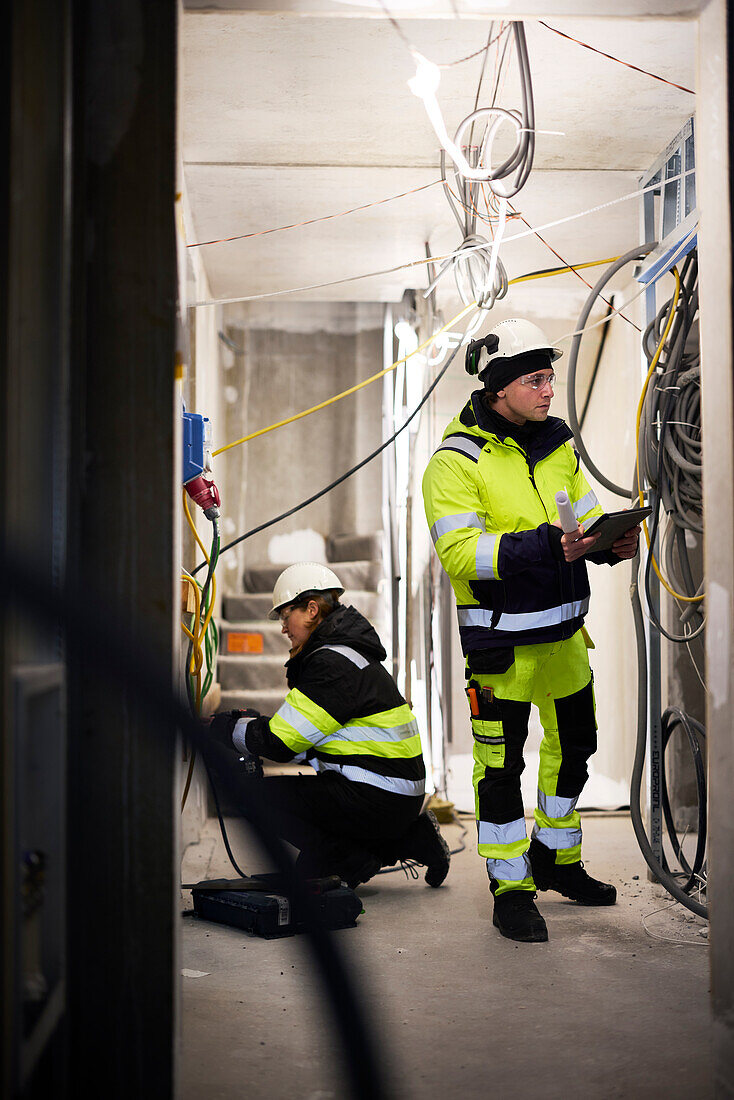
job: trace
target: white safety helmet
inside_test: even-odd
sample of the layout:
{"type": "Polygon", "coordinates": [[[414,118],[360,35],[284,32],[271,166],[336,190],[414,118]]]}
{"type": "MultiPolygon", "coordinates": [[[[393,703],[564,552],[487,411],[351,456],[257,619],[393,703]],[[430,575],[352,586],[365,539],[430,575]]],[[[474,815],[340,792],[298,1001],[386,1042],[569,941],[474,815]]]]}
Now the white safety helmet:
{"type": "Polygon", "coordinates": [[[268,615],[269,620],[278,620],[281,609],[296,601],[303,593],[335,591],[340,595],[344,592],[344,588],[335,573],[325,565],[314,562],[299,562],[287,567],[277,578],[273,591],[273,606],[268,615]]]}
{"type": "Polygon", "coordinates": [[[480,373],[492,363],[502,360],[508,360],[527,353],[539,351],[548,351],[552,363],[563,355],[562,350],[553,346],[539,327],[533,323],[521,318],[510,318],[499,323],[483,338],[472,342],[467,349],[466,362],[466,369],[469,374],[475,375],[480,373]]]}

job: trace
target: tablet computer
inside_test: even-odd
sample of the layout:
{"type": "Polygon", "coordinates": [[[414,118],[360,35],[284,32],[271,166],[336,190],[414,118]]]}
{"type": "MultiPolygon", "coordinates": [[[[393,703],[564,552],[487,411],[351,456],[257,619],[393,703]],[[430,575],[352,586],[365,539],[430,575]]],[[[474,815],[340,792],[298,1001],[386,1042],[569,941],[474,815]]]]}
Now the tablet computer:
{"type": "Polygon", "coordinates": [[[611,549],[614,542],[629,530],[642,522],[652,511],[652,507],[646,506],[605,514],[592,520],[584,530],[585,537],[598,533],[599,537],[590,552],[594,553],[611,549]]]}

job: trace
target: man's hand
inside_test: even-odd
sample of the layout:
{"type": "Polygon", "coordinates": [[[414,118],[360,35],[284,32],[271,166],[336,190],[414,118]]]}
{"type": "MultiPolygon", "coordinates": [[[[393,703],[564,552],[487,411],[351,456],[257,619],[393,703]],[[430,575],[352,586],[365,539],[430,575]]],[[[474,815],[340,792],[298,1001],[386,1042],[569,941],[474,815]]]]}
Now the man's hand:
{"type": "MultiPolygon", "coordinates": [[[[579,524],[576,531],[563,534],[561,541],[561,545],[566,562],[570,563],[576,560],[592,550],[599,536],[598,535],[584,536],[583,527],[579,524]]],[[[553,525],[560,528],[560,521],[553,525]]]]}
{"type": "Polygon", "coordinates": [[[637,554],[639,535],[642,528],[638,525],[628,531],[613,543],[612,548],[612,552],[622,559],[631,559],[637,554]]]}

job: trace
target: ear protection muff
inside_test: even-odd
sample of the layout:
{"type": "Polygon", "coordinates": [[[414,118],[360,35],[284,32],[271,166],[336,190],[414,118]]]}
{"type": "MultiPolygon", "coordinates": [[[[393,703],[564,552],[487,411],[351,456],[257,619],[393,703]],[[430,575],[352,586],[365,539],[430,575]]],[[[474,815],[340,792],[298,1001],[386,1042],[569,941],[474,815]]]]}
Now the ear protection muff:
{"type": "Polygon", "coordinates": [[[489,365],[491,357],[495,355],[499,347],[499,337],[495,334],[491,334],[481,339],[471,341],[467,348],[465,359],[465,370],[469,375],[476,376],[489,365]]]}

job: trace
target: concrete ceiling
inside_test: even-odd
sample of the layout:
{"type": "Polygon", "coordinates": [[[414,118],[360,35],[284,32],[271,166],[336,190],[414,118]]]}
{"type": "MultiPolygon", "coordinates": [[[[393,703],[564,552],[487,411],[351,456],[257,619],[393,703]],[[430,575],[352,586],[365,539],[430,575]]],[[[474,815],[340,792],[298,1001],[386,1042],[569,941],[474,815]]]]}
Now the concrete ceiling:
{"type": "MultiPolygon", "coordinates": [[[[438,144],[423,105],[406,86],[415,69],[405,41],[381,11],[323,2],[315,15],[293,2],[290,11],[236,10],[185,10],[182,25],[182,125],[185,180],[192,218],[190,243],[254,233],[333,214],[431,184],[428,188],[370,209],[299,228],[199,248],[214,299],[232,299],[324,283],[421,259],[428,241],[435,255],[458,246],[460,233],[439,183],[438,144]]],[[[695,97],[569,42],[533,20],[525,22],[539,129],[562,134],[538,134],[533,172],[514,204],[531,226],[539,227],[635,191],[641,176],[693,112],[695,97]]],[[[553,23],[566,33],[686,87],[695,88],[696,19],[555,18],[553,23]]],[[[565,259],[577,263],[618,254],[639,243],[639,198],[543,231],[543,236],[565,259]]],[[[416,49],[439,64],[451,63],[483,47],[491,17],[436,18],[433,9],[408,10],[404,1],[392,6],[404,35],[416,49]]],[[[426,268],[421,266],[287,296],[335,301],[398,301],[406,288],[426,287],[426,268]]],[[[513,307],[544,316],[575,313],[587,290],[572,274],[513,291],[513,307]]],[[[442,70],[439,99],[450,133],[473,108],[483,60],[481,56],[442,70]]],[[[508,239],[526,228],[515,220],[508,225],[501,255],[511,277],[559,262],[535,236],[508,239]]],[[[521,104],[514,56],[496,102],[509,108],[521,104]]],[[[449,311],[458,301],[450,273],[439,282],[439,307],[449,311]]],[[[496,63],[495,47],[490,52],[479,105],[490,103],[496,63]]],[[[654,11],[655,4],[628,3],[617,11],[654,11]]],[[[698,5],[665,2],[666,11],[690,11],[698,5]]],[[[542,12],[569,11],[569,3],[546,3],[542,12]]],[[[570,10],[587,11],[591,4],[577,1],[570,10]]]]}

